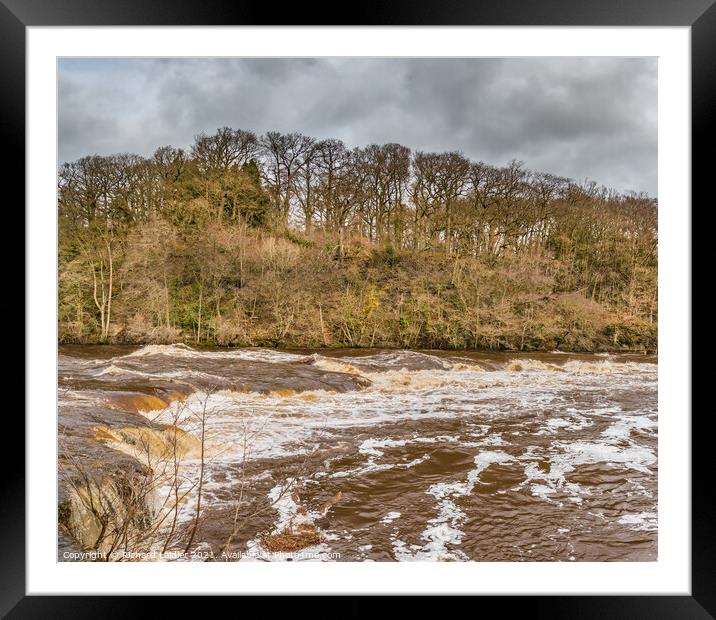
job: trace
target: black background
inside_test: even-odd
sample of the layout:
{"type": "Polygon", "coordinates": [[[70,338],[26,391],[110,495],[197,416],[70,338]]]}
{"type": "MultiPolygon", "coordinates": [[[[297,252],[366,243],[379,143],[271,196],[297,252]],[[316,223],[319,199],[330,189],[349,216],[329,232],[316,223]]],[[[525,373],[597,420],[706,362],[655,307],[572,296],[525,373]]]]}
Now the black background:
{"type": "MultiPolygon", "coordinates": [[[[713,233],[704,220],[714,209],[713,164],[716,141],[716,5],[713,0],[449,0],[337,3],[325,6],[317,2],[291,4],[206,0],[0,0],[0,132],[4,163],[3,214],[19,217],[12,231],[24,228],[20,205],[24,205],[25,145],[25,30],[27,26],[240,25],[365,25],[692,26],[692,205],[683,205],[683,217],[692,218],[695,210],[699,216],[699,227],[693,228],[693,247],[706,248],[700,260],[691,262],[711,270],[713,233]]],[[[3,410],[4,467],[0,487],[0,614],[10,618],[86,617],[113,618],[178,615],[182,618],[198,615],[305,615],[322,617],[369,616],[385,609],[386,597],[356,597],[352,600],[317,600],[313,597],[284,597],[277,601],[218,600],[219,607],[201,597],[25,596],[25,480],[22,454],[11,457],[10,447],[14,443],[22,453],[25,430],[19,407],[6,400],[3,410]]],[[[455,614],[512,616],[524,612],[528,617],[571,618],[716,618],[716,546],[713,492],[716,461],[712,456],[714,439],[713,404],[692,405],[692,596],[545,596],[483,597],[473,601],[421,599],[421,611],[455,614]]],[[[714,364],[707,359],[713,337],[708,331],[710,304],[696,305],[692,302],[692,323],[702,315],[707,339],[698,345],[708,354],[699,362],[692,357],[693,397],[715,380],[714,364]]],[[[3,278],[11,280],[18,251],[13,249],[14,262],[4,261],[3,278]]],[[[710,294],[713,277],[708,274],[697,280],[710,294]]],[[[686,425],[690,411],[668,413],[682,416],[686,425]]],[[[410,614],[401,600],[402,615],[410,614]]]]}

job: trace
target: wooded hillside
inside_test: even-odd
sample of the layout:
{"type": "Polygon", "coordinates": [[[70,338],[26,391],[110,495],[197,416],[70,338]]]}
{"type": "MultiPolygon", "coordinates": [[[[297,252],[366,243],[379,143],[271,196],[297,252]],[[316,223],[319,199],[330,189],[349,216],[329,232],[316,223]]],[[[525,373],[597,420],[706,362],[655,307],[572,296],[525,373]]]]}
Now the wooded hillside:
{"type": "Polygon", "coordinates": [[[59,335],[62,342],[184,342],[202,344],[301,347],[346,346],[584,350],[655,349],[657,337],[657,200],[643,195],[620,194],[601,187],[528,170],[515,161],[502,168],[471,161],[459,152],[439,153],[414,152],[398,144],[372,145],[351,150],[338,140],[317,140],[295,133],[257,136],[254,132],[224,128],[211,135],[199,134],[190,150],[162,146],[149,159],[135,155],[90,156],[62,165],[58,179],[59,223],[59,335]]]}

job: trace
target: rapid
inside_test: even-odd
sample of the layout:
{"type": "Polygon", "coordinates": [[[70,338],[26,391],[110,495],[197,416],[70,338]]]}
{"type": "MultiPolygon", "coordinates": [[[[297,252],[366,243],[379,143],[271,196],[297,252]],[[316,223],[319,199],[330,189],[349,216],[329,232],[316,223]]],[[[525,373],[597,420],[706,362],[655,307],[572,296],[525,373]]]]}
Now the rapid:
{"type": "Polygon", "coordinates": [[[195,349],[185,345],[150,345],[143,347],[60,346],[59,360],[59,452],[108,475],[137,461],[152,471],[151,533],[145,542],[158,559],[273,561],[655,561],[657,551],[657,357],[633,354],[487,353],[460,351],[358,350],[283,351],[264,349],[195,349]],[[190,554],[181,554],[190,539],[190,554]]]}

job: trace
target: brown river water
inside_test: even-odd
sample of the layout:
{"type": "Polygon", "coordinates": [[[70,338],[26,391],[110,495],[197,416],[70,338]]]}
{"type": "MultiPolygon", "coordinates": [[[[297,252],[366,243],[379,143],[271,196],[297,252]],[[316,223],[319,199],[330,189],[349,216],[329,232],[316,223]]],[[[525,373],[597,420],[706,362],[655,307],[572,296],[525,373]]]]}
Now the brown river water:
{"type": "Polygon", "coordinates": [[[280,351],[261,349],[193,349],[182,344],[138,347],[60,346],[59,371],[59,441],[98,468],[126,467],[129,461],[142,459],[158,472],[155,497],[157,516],[172,510],[167,498],[181,490],[182,500],[158,528],[147,546],[165,551],[158,559],[382,561],[655,561],[657,557],[657,357],[623,354],[509,353],[359,350],[280,351]],[[204,469],[197,449],[187,450],[171,480],[160,456],[144,455],[117,430],[142,424],[158,431],[171,424],[187,432],[197,445],[204,417],[204,469]],[[200,515],[190,557],[170,553],[181,549],[196,517],[198,482],[202,479],[200,515]]]}

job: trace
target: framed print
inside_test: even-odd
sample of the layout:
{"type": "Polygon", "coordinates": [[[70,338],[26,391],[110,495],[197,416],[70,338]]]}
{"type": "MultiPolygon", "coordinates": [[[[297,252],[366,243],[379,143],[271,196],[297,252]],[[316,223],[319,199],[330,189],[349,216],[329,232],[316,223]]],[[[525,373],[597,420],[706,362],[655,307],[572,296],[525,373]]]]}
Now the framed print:
{"type": "Polygon", "coordinates": [[[520,595],[506,602],[558,616],[713,617],[713,527],[707,513],[709,417],[691,403],[691,203],[706,186],[706,160],[697,148],[711,143],[716,9],[706,0],[649,5],[569,3],[384,7],[359,11],[354,25],[335,25],[316,10],[278,17],[259,7],[185,3],[2,3],[5,141],[18,179],[26,175],[26,469],[10,468],[3,506],[4,610],[11,618],[82,612],[125,615],[130,595],[381,594],[520,595]]]}

